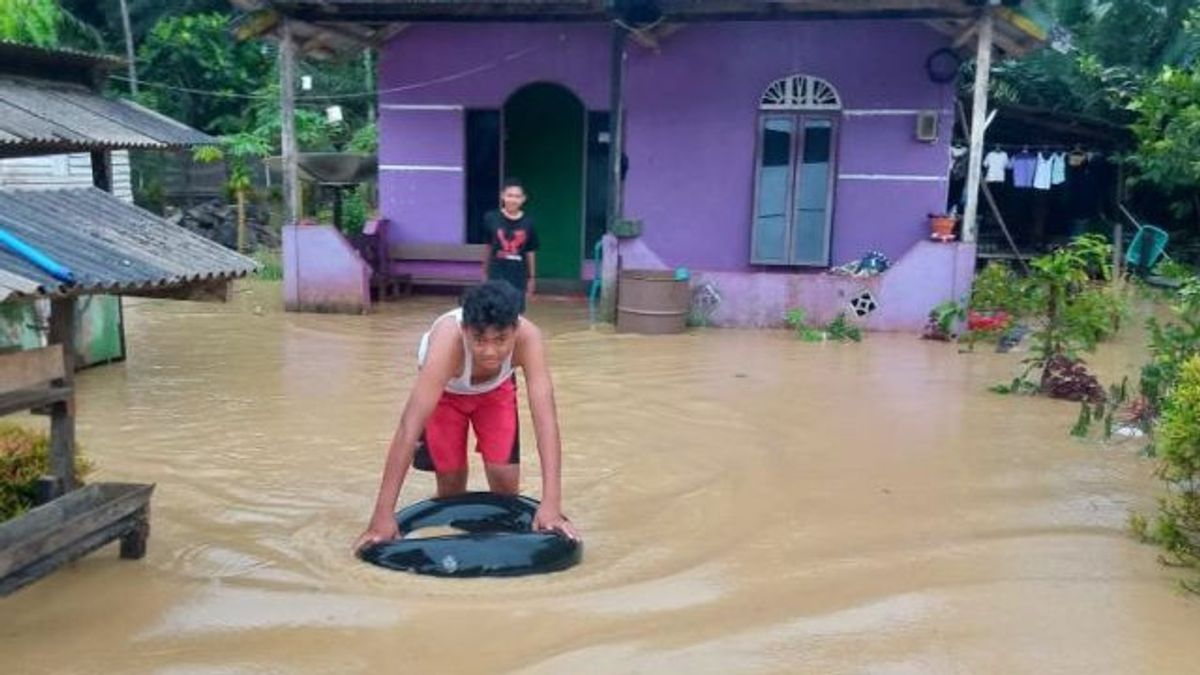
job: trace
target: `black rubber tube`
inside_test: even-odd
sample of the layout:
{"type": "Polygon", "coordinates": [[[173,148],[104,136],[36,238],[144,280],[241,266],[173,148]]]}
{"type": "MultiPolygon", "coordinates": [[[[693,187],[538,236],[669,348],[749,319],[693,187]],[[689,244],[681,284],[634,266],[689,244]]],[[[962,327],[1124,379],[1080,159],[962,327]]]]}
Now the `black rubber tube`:
{"type": "Polygon", "coordinates": [[[528,497],[499,495],[486,492],[475,492],[448,498],[422,501],[405,508],[395,515],[402,536],[423,528],[447,526],[462,530],[464,534],[412,539],[400,539],[367,547],[359,553],[364,561],[385,568],[441,577],[510,577],[559,571],[577,564],[582,556],[582,544],[558,533],[532,532],[531,527],[539,502],[528,497]]]}

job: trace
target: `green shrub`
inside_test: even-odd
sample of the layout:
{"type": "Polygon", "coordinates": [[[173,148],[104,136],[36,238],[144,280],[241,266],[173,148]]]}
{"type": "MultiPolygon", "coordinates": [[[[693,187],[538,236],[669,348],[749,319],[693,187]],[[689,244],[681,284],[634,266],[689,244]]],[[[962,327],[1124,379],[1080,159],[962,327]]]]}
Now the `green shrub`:
{"type": "MultiPolygon", "coordinates": [[[[37,479],[50,473],[49,438],[47,433],[32,430],[14,423],[0,423],[0,521],[7,520],[24,512],[33,506],[37,479]]],[[[78,482],[93,469],[76,448],[75,476],[78,482]]]]}

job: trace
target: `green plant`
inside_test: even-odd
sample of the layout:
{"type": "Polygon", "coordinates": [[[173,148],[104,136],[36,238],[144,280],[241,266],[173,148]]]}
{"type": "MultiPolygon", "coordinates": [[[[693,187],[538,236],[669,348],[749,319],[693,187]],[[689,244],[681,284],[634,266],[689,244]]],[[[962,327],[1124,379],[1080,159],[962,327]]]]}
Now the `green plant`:
{"type": "Polygon", "coordinates": [[[815,327],[808,325],[806,312],[801,308],[794,308],[787,313],[786,318],[786,322],[795,332],[798,338],[807,342],[816,342],[823,341],[825,337],[824,333],[815,327]]]}
{"type": "Polygon", "coordinates": [[[1172,259],[1165,259],[1154,267],[1153,274],[1156,276],[1179,281],[1186,281],[1191,279],[1196,276],[1196,271],[1189,266],[1172,259]]]}
{"type": "Polygon", "coordinates": [[[237,207],[237,251],[244,252],[247,246],[246,235],[246,216],[245,209],[247,194],[253,190],[253,175],[249,161],[269,155],[272,146],[258,134],[251,132],[241,132],[221,138],[220,145],[199,146],[193,150],[193,158],[198,162],[213,162],[225,159],[227,164],[228,176],[225,187],[235,195],[237,207]]]}
{"type": "Polygon", "coordinates": [[[960,302],[949,300],[941,303],[934,307],[930,312],[924,336],[928,339],[934,339],[946,341],[952,340],[955,335],[955,328],[967,318],[967,307],[960,302]]]}
{"type": "Polygon", "coordinates": [[[59,38],[59,27],[62,20],[62,13],[56,0],[0,0],[0,40],[23,42],[43,46],[55,46],[59,38]]]}
{"type": "Polygon", "coordinates": [[[863,336],[860,328],[849,322],[845,313],[838,314],[835,318],[824,330],[826,336],[831,340],[841,342],[846,341],[861,342],[863,336]]]}
{"type": "Polygon", "coordinates": [[[1022,288],[1022,282],[1009,265],[1001,261],[991,261],[974,279],[969,305],[971,310],[996,312],[1001,311],[1014,316],[1021,316],[1028,312],[1029,304],[1027,297],[1022,288]]]}
{"type": "MultiPolygon", "coordinates": [[[[1152,528],[1146,528],[1143,521],[1142,532],[1167,550],[1172,562],[1193,569],[1200,569],[1200,355],[1194,355],[1181,365],[1178,382],[1165,401],[1161,417],[1154,430],[1160,459],[1158,474],[1167,484],[1168,494],[1160,500],[1158,515],[1152,528]]],[[[1195,583],[1184,583],[1190,590],[1197,591],[1195,583]]]]}
{"type": "MultiPolygon", "coordinates": [[[[1038,372],[1036,390],[1052,397],[1098,402],[1104,398],[1104,389],[1086,369],[1079,352],[1093,350],[1099,341],[1115,333],[1125,312],[1123,296],[1104,283],[1111,279],[1111,247],[1103,237],[1096,235],[1082,235],[1069,244],[1030,262],[1030,277],[1020,287],[1027,300],[1027,310],[1035,322],[1030,358],[1024,361],[1026,369],[1016,380],[1027,381],[1032,373],[1038,372]]],[[[1028,391],[1028,387],[1016,383],[992,389],[1009,393],[1028,391]]]]}
{"type": "Polygon", "coordinates": [[[347,145],[347,150],[360,153],[373,153],[377,152],[378,144],[378,131],[376,123],[372,122],[359,128],[351,137],[347,145]]]}
{"type": "Polygon", "coordinates": [[[1177,381],[1182,364],[1200,353],[1200,278],[1193,277],[1180,288],[1170,309],[1175,319],[1165,324],[1153,317],[1147,321],[1150,361],[1141,368],[1139,387],[1147,420],[1154,418],[1177,381]]]}
{"type": "Polygon", "coordinates": [[[255,277],[264,280],[278,281],[283,279],[283,273],[281,252],[277,250],[265,249],[260,249],[253,254],[253,258],[258,265],[258,270],[255,277]]]}
{"type": "MultiPolygon", "coordinates": [[[[19,515],[33,506],[37,480],[50,472],[49,437],[45,432],[34,431],[12,423],[0,423],[0,522],[19,515]]],[[[92,470],[92,466],[82,455],[77,447],[74,467],[76,480],[81,481],[92,470]]]]}
{"type": "Polygon", "coordinates": [[[1200,148],[1200,69],[1191,69],[1166,67],[1128,106],[1138,115],[1131,128],[1139,146],[1129,159],[1137,171],[1131,184],[1149,183],[1166,193],[1172,200],[1170,207],[1176,218],[1190,218],[1196,227],[1200,227],[1200,165],[1194,160],[1200,148]]]}
{"type": "Polygon", "coordinates": [[[826,326],[822,328],[808,324],[806,311],[801,308],[793,308],[786,316],[786,322],[795,332],[798,338],[807,342],[819,342],[827,340],[842,342],[847,341],[860,342],[863,338],[862,330],[850,322],[845,313],[840,313],[826,326]]]}

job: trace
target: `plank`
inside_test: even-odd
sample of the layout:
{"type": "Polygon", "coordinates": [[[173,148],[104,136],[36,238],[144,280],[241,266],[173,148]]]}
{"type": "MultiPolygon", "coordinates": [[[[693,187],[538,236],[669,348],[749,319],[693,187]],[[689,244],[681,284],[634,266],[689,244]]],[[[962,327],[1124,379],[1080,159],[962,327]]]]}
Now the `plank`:
{"type": "Polygon", "coordinates": [[[0,416],[37,409],[66,401],[72,397],[72,389],[68,387],[43,387],[0,394],[0,416]]]}
{"type": "Polygon", "coordinates": [[[65,376],[65,368],[62,345],[55,344],[47,347],[19,351],[0,356],[0,394],[34,388],[65,376]]]}
{"type": "MultiPolygon", "coordinates": [[[[69,398],[51,407],[50,449],[51,474],[58,479],[65,492],[75,488],[74,464],[75,450],[75,424],[73,398],[69,398]]],[[[72,387],[75,369],[75,349],[68,347],[75,344],[77,298],[51,299],[50,325],[48,343],[68,346],[63,351],[64,377],[54,382],[56,386],[72,387]]]]}
{"type": "Polygon", "coordinates": [[[72,543],[131,515],[147,508],[154,485],[101,483],[90,485],[61,497],[0,525],[0,576],[6,576],[62,549],[69,548],[72,543]]]}
{"type": "Polygon", "coordinates": [[[33,562],[0,578],[0,597],[7,595],[49,574],[57,569],[114,541],[125,537],[142,527],[146,517],[139,513],[134,513],[73,541],[66,546],[50,555],[33,562]]]}
{"type": "Polygon", "coordinates": [[[481,262],[483,254],[487,247],[487,244],[437,244],[396,244],[391,246],[389,250],[389,257],[394,261],[426,261],[449,262],[481,262]]]}

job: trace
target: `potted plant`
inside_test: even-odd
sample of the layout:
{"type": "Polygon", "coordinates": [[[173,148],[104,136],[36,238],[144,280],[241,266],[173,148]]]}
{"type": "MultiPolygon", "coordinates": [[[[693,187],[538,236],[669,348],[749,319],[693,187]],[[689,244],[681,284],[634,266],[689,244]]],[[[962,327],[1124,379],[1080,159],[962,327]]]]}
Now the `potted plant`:
{"type": "Polygon", "coordinates": [[[956,213],[952,212],[947,214],[932,213],[928,214],[931,231],[931,238],[939,241],[946,242],[955,240],[954,230],[958,221],[958,217],[956,213]]]}

